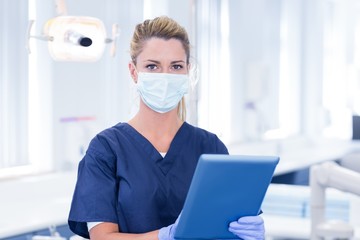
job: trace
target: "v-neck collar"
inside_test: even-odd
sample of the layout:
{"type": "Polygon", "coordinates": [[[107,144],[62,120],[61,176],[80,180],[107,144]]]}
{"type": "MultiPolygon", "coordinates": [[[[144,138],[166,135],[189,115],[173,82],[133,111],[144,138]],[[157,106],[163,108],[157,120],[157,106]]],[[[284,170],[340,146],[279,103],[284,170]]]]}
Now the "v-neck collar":
{"type": "Polygon", "coordinates": [[[124,128],[136,141],[139,145],[139,149],[142,149],[149,158],[156,163],[164,175],[168,175],[167,174],[173,165],[177,155],[179,154],[183,143],[184,137],[186,140],[186,134],[189,132],[185,130],[188,128],[188,123],[184,122],[180,127],[176,133],[164,158],[161,155],[151,142],[140,133],[128,123],[123,123],[126,127],[124,128]]]}

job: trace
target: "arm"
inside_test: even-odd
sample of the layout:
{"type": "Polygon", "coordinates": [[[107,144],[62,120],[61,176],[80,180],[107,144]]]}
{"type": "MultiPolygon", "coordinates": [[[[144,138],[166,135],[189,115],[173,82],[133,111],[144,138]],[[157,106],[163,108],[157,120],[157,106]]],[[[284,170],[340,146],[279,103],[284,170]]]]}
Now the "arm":
{"type": "Polygon", "coordinates": [[[178,222],[179,216],[174,224],[164,227],[159,230],[155,230],[150,232],[139,234],[123,233],[119,232],[118,224],[106,222],[101,223],[90,229],[89,233],[90,239],[95,240],[174,240],[174,234],[176,230],[178,222]]]}
{"type": "Polygon", "coordinates": [[[105,222],[100,224],[99,224],[92,228],[91,229],[89,233],[90,235],[90,239],[95,240],[158,240],[158,236],[159,230],[152,231],[147,233],[137,234],[122,233],[120,232],[119,231],[118,225],[114,223],[105,222]]]}

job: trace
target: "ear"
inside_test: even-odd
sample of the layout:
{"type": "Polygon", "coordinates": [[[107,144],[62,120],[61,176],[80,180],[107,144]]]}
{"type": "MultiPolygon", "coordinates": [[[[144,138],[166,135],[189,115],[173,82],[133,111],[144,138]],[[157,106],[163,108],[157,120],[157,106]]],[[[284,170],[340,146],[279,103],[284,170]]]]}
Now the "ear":
{"type": "Polygon", "coordinates": [[[136,67],[132,61],[130,61],[128,65],[129,71],[132,78],[135,83],[137,83],[137,74],[136,67]]]}

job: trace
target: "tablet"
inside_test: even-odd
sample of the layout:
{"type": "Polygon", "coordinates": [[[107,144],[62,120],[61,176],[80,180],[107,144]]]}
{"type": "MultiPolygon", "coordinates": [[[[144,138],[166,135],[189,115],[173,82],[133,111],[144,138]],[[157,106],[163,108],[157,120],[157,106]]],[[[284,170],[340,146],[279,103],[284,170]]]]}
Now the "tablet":
{"type": "Polygon", "coordinates": [[[213,154],[203,154],[200,157],[188,192],[175,234],[175,239],[234,239],[234,235],[228,231],[229,223],[243,216],[251,216],[258,215],[261,210],[261,205],[273,175],[276,166],[279,161],[279,157],[273,156],[255,156],[235,155],[213,154]]]}

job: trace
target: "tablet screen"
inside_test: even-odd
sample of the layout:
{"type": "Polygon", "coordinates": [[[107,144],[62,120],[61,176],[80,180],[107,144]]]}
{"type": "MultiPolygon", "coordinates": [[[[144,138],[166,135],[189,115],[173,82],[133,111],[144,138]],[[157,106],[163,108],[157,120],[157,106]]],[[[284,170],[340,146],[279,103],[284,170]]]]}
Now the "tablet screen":
{"type": "Polygon", "coordinates": [[[253,216],[259,214],[260,209],[268,187],[270,183],[277,164],[279,161],[279,157],[273,156],[256,156],[213,154],[204,154],[200,156],[184,205],[175,234],[175,239],[234,239],[234,235],[228,231],[228,226],[230,222],[234,221],[243,216],[253,216]]]}

